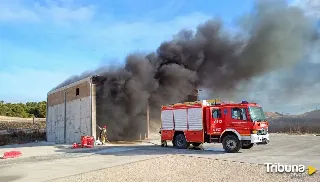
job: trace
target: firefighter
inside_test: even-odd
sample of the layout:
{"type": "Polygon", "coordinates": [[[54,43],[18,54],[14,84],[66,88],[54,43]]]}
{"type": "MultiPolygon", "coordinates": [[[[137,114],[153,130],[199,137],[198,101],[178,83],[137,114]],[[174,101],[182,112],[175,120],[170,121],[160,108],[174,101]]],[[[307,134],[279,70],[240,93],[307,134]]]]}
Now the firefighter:
{"type": "MultiPolygon", "coordinates": [[[[161,147],[167,147],[167,141],[165,140],[161,140],[161,147]]],[[[161,128],[159,131],[160,136],[162,132],[161,133],[161,128]]]]}
{"type": "Polygon", "coordinates": [[[102,126],[104,127],[102,128],[98,126],[100,130],[100,140],[103,146],[107,140],[108,143],[110,143],[107,138],[107,132],[106,128],[107,130],[106,126],[102,126]]]}

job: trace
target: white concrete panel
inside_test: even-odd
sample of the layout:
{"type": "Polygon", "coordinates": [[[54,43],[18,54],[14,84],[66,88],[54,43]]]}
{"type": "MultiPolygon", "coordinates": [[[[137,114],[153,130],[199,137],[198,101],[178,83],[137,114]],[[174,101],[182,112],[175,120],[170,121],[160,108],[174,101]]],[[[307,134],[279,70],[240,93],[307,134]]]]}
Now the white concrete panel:
{"type": "Polygon", "coordinates": [[[52,107],[48,107],[47,113],[48,112],[46,119],[46,137],[47,141],[51,141],[52,143],[53,139],[53,135],[52,122],[52,115],[53,117],[52,111],[52,107]]]}
{"type": "Polygon", "coordinates": [[[54,107],[49,107],[50,111],[49,113],[50,119],[49,121],[46,121],[51,123],[51,130],[49,136],[50,139],[49,142],[55,142],[55,129],[56,131],[55,126],[54,117],[55,119],[54,107]]]}
{"type": "Polygon", "coordinates": [[[49,142],[64,143],[64,122],[65,120],[64,115],[66,110],[66,141],[68,143],[79,143],[81,139],[81,136],[86,135],[91,135],[91,97],[86,97],[66,103],[66,109],[64,103],[48,107],[47,128],[47,139],[49,142]]]}
{"type": "MultiPolygon", "coordinates": [[[[75,121],[74,123],[71,117],[72,115],[72,111],[70,112],[66,112],[66,120],[67,118],[66,127],[66,142],[70,143],[75,140],[74,134],[73,133],[71,136],[70,131],[74,131],[76,129],[75,126],[75,121]]],[[[67,104],[67,110],[70,111],[71,109],[71,104],[67,104]]]]}
{"type": "Polygon", "coordinates": [[[51,117],[52,121],[51,119],[52,125],[52,133],[53,141],[50,142],[56,142],[56,132],[57,128],[56,125],[57,121],[56,123],[57,114],[56,109],[58,105],[54,105],[56,106],[52,106],[52,113],[51,111],[52,115],[52,119],[51,117]]]}
{"type": "Polygon", "coordinates": [[[53,135],[52,120],[52,107],[48,107],[47,113],[48,112],[46,120],[46,137],[47,141],[48,141],[52,142],[53,140],[53,135]]]}
{"type": "MultiPolygon", "coordinates": [[[[72,101],[71,110],[72,110],[73,118],[72,116],[73,120],[74,123],[78,123],[78,127],[75,133],[74,137],[75,137],[73,142],[80,142],[81,140],[81,136],[86,134],[84,134],[82,133],[81,122],[81,103],[79,98],[78,100],[76,100],[72,101]]],[[[72,134],[72,131],[69,133],[72,134]]],[[[67,111],[68,113],[68,110],[67,111]]]]}
{"type": "Polygon", "coordinates": [[[58,123],[57,121],[58,129],[58,143],[64,143],[64,120],[65,108],[64,110],[65,106],[63,105],[57,108],[58,112],[58,123]]]}
{"type": "Polygon", "coordinates": [[[90,134],[91,136],[92,134],[92,129],[91,131],[92,123],[91,125],[92,120],[91,122],[91,117],[89,118],[90,117],[86,117],[85,121],[86,120],[87,129],[86,127],[87,131],[85,132],[90,134]]]}
{"type": "Polygon", "coordinates": [[[76,143],[80,142],[81,138],[81,136],[86,135],[91,135],[91,111],[90,104],[91,102],[90,97],[87,97],[76,100],[72,101],[67,103],[67,121],[68,125],[67,130],[67,143],[76,143]]]}
{"type": "Polygon", "coordinates": [[[66,137],[66,142],[69,143],[75,142],[75,138],[77,138],[73,135],[77,134],[74,132],[77,131],[76,123],[74,122],[75,120],[75,114],[73,114],[78,112],[74,110],[77,108],[73,107],[72,107],[75,103],[75,101],[71,101],[66,104],[66,117],[67,128],[66,137]]]}
{"type": "Polygon", "coordinates": [[[51,107],[49,108],[48,106],[47,110],[46,123],[46,140],[49,141],[50,140],[51,126],[51,118],[50,120],[51,115],[49,114],[51,109],[51,107]]]}
{"type": "Polygon", "coordinates": [[[47,141],[50,142],[63,143],[64,137],[64,132],[63,128],[64,124],[64,104],[57,104],[59,105],[49,106],[48,109],[48,117],[46,123],[47,121],[47,132],[46,130],[47,137],[47,141]]]}
{"type": "Polygon", "coordinates": [[[87,98],[86,100],[85,98],[80,100],[80,116],[79,114],[81,123],[80,125],[81,127],[80,132],[81,130],[81,135],[87,135],[91,133],[91,126],[90,128],[91,123],[90,122],[88,123],[87,117],[88,119],[87,113],[88,109],[90,112],[90,108],[88,106],[87,98]]]}

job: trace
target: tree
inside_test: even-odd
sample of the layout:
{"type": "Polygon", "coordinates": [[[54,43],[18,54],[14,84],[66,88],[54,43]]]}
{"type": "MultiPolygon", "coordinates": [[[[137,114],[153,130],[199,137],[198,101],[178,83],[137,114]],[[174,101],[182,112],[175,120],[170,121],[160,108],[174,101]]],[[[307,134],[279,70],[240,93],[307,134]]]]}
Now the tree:
{"type": "Polygon", "coordinates": [[[46,101],[38,102],[28,102],[24,104],[25,103],[5,103],[5,102],[1,100],[0,103],[0,115],[6,116],[17,117],[25,117],[23,118],[30,117],[45,118],[46,116],[46,101]]]}

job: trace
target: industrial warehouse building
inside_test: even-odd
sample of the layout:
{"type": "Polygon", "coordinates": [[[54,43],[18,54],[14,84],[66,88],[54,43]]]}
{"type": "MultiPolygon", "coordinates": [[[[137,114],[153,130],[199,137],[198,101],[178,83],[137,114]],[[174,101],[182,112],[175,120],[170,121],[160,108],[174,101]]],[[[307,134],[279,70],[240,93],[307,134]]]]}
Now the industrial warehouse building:
{"type": "MultiPolygon", "coordinates": [[[[79,143],[83,135],[93,136],[96,140],[99,135],[99,130],[97,130],[97,119],[105,120],[99,112],[105,112],[97,107],[99,107],[97,100],[97,91],[100,84],[102,85],[106,77],[98,76],[93,76],[75,82],[60,88],[50,91],[47,95],[46,137],[48,142],[63,143],[79,143]]],[[[142,133],[149,134],[149,114],[147,114],[146,122],[147,121],[146,127],[142,133]]],[[[187,101],[193,101],[197,100],[198,91],[188,97],[187,101]]],[[[109,126],[107,130],[112,129],[109,126]]]]}
{"type": "Polygon", "coordinates": [[[93,136],[96,138],[97,133],[96,126],[96,86],[99,82],[100,78],[99,76],[95,76],[86,78],[63,87],[50,91],[47,96],[47,116],[46,127],[47,140],[48,142],[63,143],[71,143],[80,142],[81,136],[86,135],[93,136]]]}

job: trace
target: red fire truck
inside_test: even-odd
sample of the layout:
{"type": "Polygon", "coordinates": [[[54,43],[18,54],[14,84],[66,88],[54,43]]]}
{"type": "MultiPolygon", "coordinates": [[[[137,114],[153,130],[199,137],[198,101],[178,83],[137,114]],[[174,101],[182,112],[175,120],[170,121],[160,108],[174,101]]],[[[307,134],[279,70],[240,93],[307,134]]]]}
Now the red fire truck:
{"type": "Polygon", "coordinates": [[[172,141],[173,145],[174,146],[180,149],[187,149],[191,144],[196,147],[204,143],[222,143],[224,150],[229,153],[233,153],[237,152],[241,149],[250,149],[255,144],[265,144],[269,143],[268,124],[262,107],[255,103],[250,103],[246,101],[239,103],[221,102],[218,100],[204,100],[200,101],[180,103],[171,105],[162,106],[161,113],[161,120],[162,124],[160,130],[162,146],[167,146],[167,141],[172,141]]]}

